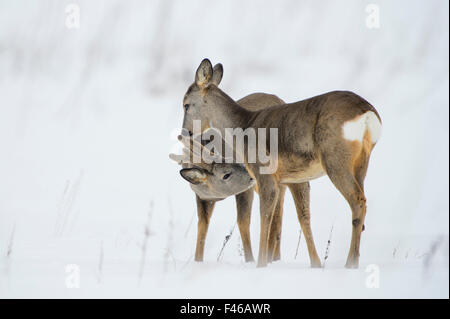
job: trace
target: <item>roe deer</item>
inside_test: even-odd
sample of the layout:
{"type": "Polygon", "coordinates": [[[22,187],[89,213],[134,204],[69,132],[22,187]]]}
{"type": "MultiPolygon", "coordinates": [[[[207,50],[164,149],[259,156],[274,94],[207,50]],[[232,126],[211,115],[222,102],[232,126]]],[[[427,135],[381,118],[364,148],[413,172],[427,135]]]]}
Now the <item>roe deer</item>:
{"type": "MultiPolygon", "coordinates": [[[[260,173],[260,167],[265,166],[259,158],[255,163],[248,162],[248,138],[245,143],[247,151],[242,154],[248,171],[256,181],[260,199],[261,228],[258,261],[258,267],[266,267],[269,260],[269,238],[271,225],[278,200],[282,194],[281,185],[287,185],[294,190],[298,183],[303,183],[327,174],[334,185],[342,194],[350,205],[352,212],[352,236],[346,264],[346,268],[358,268],[361,233],[363,229],[366,212],[366,200],[363,183],[366,175],[370,154],[381,133],[381,119],[374,107],[361,97],[349,91],[334,91],[293,103],[285,104],[257,111],[250,111],[240,106],[217,86],[222,78],[223,69],[220,64],[213,69],[209,59],[204,59],[196,71],[194,82],[186,92],[183,103],[185,111],[183,128],[192,132],[195,119],[201,121],[201,131],[213,126],[223,134],[226,128],[278,128],[277,170],[273,173],[267,174],[260,173]]],[[[312,236],[306,239],[311,259],[310,247],[314,247],[312,236]]]]}
{"type": "MultiPolygon", "coordinates": [[[[197,251],[202,252],[196,255],[197,262],[203,260],[203,250],[207,227],[214,205],[205,201],[217,201],[242,191],[248,187],[248,179],[244,178],[237,178],[232,181],[224,182],[220,173],[223,169],[231,171],[236,170],[242,177],[241,166],[237,164],[220,164],[219,174],[215,174],[213,170],[214,165],[203,163],[201,168],[193,166],[188,170],[180,170],[181,175],[191,183],[191,187],[197,195],[198,215],[198,242],[197,251]],[[210,212],[204,212],[209,206],[210,212]],[[192,176],[186,175],[192,171],[192,176]],[[201,169],[207,170],[202,174],[201,169]]],[[[289,186],[295,202],[298,218],[306,238],[312,267],[320,267],[321,263],[315,248],[310,226],[309,197],[310,188],[309,181],[289,186]]],[[[253,261],[249,236],[250,213],[253,199],[253,195],[247,191],[236,196],[238,212],[238,223],[244,245],[244,250],[246,261],[253,261]]],[[[285,185],[280,185],[280,192],[270,230],[268,261],[280,260],[281,232],[285,189],[285,185]]],[[[241,106],[251,111],[256,111],[282,104],[285,102],[274,95],[262,93],[253,93],[236,102],[241,106]]],[[[182,157],[172,154],[170,157],[181,164],[182,157]]],[[[187,145],[187,152],[192,151],[190,141],[187,145]]]]}
{"type": "Polygon", "coordinates": [[[242,164],[229,164],[212,162],[211,164],[203,163],[190,164],[182,162],[178,156],[170,154],[171,158],[184,167],[180,171],[180,175],[190,183],[191,189],[195,192],[196,196],[198,222],[197,227],[197,239],[195,255],[195,261],[203,261],[205,241],[211,216],[216,202],[235,194],[237,207],[237,220],[240,232],[244,250],[245,261],[248,262],[254,260],[251,248],[250,234],[249,232],[251,208],[253,199],[253,187],[256,183],[242,164]]]}
{"type": "MultiPolygon", "coordinates": [[[[234,163],[219,163],[214,161],[210,164],[203,162],[194,164],[182,163],[186,156],[181,156],[170,154],[170,158],[179,163],[183,168],[180,172],[181,176],[189,182],[192,189],[196,194],[198,220],[197,241],[195,257],[195,261],[203,261],[205,240],[211,216],[216,202],[235,194],[237,209],[237,221],[243,243],[244,253],[246,262],[254,260],[252,252],[249,229],[250,225],[250,216],[253,199],[253,187],[255,183],[242,164],[234,163]]],[[[281,104],[285,102],[274,95],[262,93],[255,93],[247,96],[236,102],[245,107],[252,105],[254,110],[281,104]]],[[[274,222],[274,237],[280,238],[281,226],[274,222]]],[[[279,259],[280,251],[279,239],[275,245],[277,253],[275,259],[279,259]]],[[[193,151],[189,143],[187,146],[188,153],[193,151]]],[[[179,139],[186,143],[180,136],[179,139]]],[[[280,206],[282,209],[282,202],[280,206]]]]}

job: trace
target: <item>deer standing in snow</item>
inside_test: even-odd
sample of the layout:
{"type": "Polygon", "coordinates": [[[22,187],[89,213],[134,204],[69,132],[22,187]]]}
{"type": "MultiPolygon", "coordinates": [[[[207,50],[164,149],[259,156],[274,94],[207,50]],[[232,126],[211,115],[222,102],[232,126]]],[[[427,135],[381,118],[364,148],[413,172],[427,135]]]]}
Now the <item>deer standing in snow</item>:
{"type": "MultiPolygon", "coordinates": [[[[202,162],[194,164],[183,163],[184,159],[189,159],[193,148],[190,143],[194,141],[183,139],[180,135],[180,140],[185,143],[187,153],[183,155],[170,154],[170,158],[184,167],[180,172],[181,176],[190,183],[191,188],[196,194],[198,222],[197,241],[195,257],[195,261],[203,261],[205,240],[211,216],[216,202],[232,195],[236,196],[237,214],[237,219],[243,245],[245,258],[247,262],[254,260],[252,252],[249,229],[250,225],[250,216],[253,199],[253,187],[255,183],[243,165],[235,163],[209,163],[202,162]]],[[[253,93],[237,101],[238,104],[247,109],[255,111],[285,103],[275,95],[260,93],[253,93]]],[[[280,196],[278,201],[270,236],[271,245],[270,260],[280,260],[281,224],[282,220],[284,196],[280,196]]],[[[305,183],[299,187],[301,197],[297,196],[299,204],[297,208],[299,219],[301,215],[309,216],[309,183],[305,183]]],[[[201,151],[203,145],[199,145],[201,151]]]]}
{"type": "MultiPolygon", "coordinates": [[[[358,268],[361,233],[363,231],[366,212],[366,198],[364,192],[364,182],[371,152],[381,134],[381,119],[373,106],[361,97],[349,91],[334,91],[294,103],[284,104],[256,111],[251,111],[242,107],[226,94],[218,88],[223,74],[223,67],[219,64],[213,68],[209,59],[204,59],[196,71],[194,83],[188,88],[183,100],[184,112],[183,128],[192,133],[195,119],[201,121],[202,132],[210,126],[224,133],[226,128],[274,128],[278,129],[277,169],[274,173],[262,174],[260,168],[266,164],[258,160],[254,163],[248,161],[248,150],[243,155],[248,172],[256,181],[260,199],[260,214],[261,218],[258,267],[265,267],[270,260],[269,236],[275,210],[284,184],[295,189],[298,185],[327,174],[335,186],[342,194],[350,205],[352,212],[352,233],[350,247],[346,263],[346,268],[358,268]]],[[[306,238],[308,248],[314,245],[312,238],[306,238]]]]}

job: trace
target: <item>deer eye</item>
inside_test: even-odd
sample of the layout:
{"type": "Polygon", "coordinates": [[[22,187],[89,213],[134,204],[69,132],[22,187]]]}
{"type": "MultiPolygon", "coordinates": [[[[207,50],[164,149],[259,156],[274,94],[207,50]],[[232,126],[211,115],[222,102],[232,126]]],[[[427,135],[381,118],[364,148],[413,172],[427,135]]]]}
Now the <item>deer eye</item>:
{"type": "Polygon", "coordinates": [[[189,104],[185,104],[184,107],[185,111],[188,111],[190,105],[189,104]]]}
{"type": "Polygon", "coordinates": [[[229,174],[225,174],[223,177],[223,181],[224,180],[228,179],[231,175],[231,173],[227,173],[229,174]]]}

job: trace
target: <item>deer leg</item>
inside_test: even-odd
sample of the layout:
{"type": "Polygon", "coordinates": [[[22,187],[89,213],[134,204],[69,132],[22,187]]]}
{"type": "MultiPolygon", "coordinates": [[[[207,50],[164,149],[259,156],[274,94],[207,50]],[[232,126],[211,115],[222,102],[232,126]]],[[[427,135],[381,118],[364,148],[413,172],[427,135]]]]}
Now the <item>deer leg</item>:
{"type": "Polygon", "coordinates": [[[316,250],[310,223],[310,186],[308,182],[303,183],[295,184],[289,184],[289,188],[292,194],[295,204],[297,212],[298,219],[303,233],[305,238],[312,268],[321,268],[321,262],[316,250]]]}
{"type": "Polygon", "coordinates": [[[214,208],[215,202],[211,201],[203,200],[196,196],[197,208],[198,220],[197,239],[195,255],[195,261],[201,262],[203,260],[205,241],[208,229],[210,218],[212,214],[214,208]]]}
{"type": "Polygon", "coordinates": [[[237,210],[237,221],[242,241],[244,252],[246,262],[250,262],[254,261],[254,258],[252,252],[250,236],[250,227],[251,211],[254,195],[254,189],[252,188],[248,190],[235,196],[236,200],[237,210]]]}
{"type": "Polygon", "coordinates": [[[366,212],[366,199],[363,192],[356,191],[353,195],[351,207],[352,209],[352,237],[350,246],[350,250],[348,255],[346,264],[346,268],[358,268],[359,266],[360,247],[361,233],[364,229],[364,223],[366,212]]]}
{"type": "MultiPolygon", "coordinates": [[[[364,192],[364,182],[366,174],[368,167],[369,159],[370,155],[370,151],[365,151],[367,150],[363,149],[357,162],[355,163],[354,168],[354,174],[357,181],[362,191],[364,192]]],[[[362,227],[362,231],[366,230],[365,229],[365,225],[363,223],[362,227]]]]}
{"type": "Polygon", "coordinates": [[[366,174],[368,168],[369,158],[365,153],[362,153],[361,156],[360,160],[358,162],[354,167],[354,175],[362,191],[363,190],[364,192],[364,182],[366,174]]]}
{"type": "Polygon", "coordinates": [[[286,187],[284,186],[280,186],[280,190],[275,210],[271,225],[269,237],[269,242],[268,261],[270,262],[280,260],[280,253],[281,237],[282,223],[284,200],[285,191],[286,187]]]}
{"type": "MultiPolygon", "coordinates": [[[[363,190],[358,182],[351,169],[352,165],[351,163],[343,163],[340,161],[327,160],[327,156],[323,156],[323,160],[328,175],[335,186],[342,194],[346,199],[350,206],[352,211],[352,233],[351,242],[346,264],[346,268],[359,268],[359,257],[361,233],[363,229],[366,212],[366,199],[363,190]]],[[[331,155],[336,157],[336,154],[331,155]]],[[[347,157],[340,157],[345,159],[347,157]]]]}
{"type": "Polygon", "coordinates": [[[278,200],[280,189],[273,176],[269,175],[264,175],[260,174],[262,175],[258,175],[257,180],[259,190],[260,204],[260,238],[259,253],[257,267],[266,267],[268,262],[268,245],[269,233],[272,221],[273,216],[278,200]]]}

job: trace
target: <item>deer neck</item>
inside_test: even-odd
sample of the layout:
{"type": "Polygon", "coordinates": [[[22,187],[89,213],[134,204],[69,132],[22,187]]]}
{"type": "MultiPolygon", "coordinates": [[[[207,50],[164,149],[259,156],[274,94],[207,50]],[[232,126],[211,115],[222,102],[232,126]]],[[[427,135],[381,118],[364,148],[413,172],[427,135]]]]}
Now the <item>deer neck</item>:
{"type": "Polygon", "coordinates": [[[212,103],[214,105],[211,109],[210,126],[222,131],[226,128],[247,128],[249,121],[252,116],[253,112],[247,110],[238,105],[235,101],[224,93],[220,91],[218,93],[217,91],[212,95],[212,103]]]}

